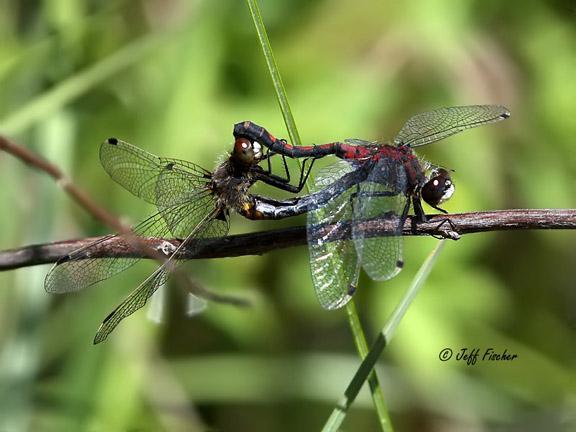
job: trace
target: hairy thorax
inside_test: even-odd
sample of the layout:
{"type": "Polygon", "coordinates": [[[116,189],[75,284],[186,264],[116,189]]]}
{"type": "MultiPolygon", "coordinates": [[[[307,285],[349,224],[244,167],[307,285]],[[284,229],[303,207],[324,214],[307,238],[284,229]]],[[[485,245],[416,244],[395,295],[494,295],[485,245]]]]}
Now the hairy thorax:
{"type": "Polygon", "coordinates": [[[217,206],[223,210],[229,209],[233,209],[237,212],[242,214],[247,206],[250,202],[248,195],[248,190],[254,182],[254,177],[250,170],[235,166],[228,160],[219,165],[214,172],[212,180],[211,187],[217,197],[217,206]]]}

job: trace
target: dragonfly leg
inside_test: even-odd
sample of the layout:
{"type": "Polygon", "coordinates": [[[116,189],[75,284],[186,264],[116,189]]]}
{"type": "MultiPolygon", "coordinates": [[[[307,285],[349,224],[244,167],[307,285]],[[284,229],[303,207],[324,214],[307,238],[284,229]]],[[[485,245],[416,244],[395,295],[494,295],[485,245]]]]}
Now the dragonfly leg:
{"type": "Polygon", "coordinates": [[[268,148],[266,153],[262,158],[262,160],[266,160],[267,162],[267,169],[266,171],[269,175],[271,173],[272,169],[270,160],[276,153],[269,149],[268,148]]]}
{"type": "MultiPolygon", "coordinates": [[[[300,172],[300,175],[298,183],[294,190],[295,193],[299,193],[304,186],[308,178],[314,164],[316,158],[304,158],[300,172]],[[307,163],[309,164],[307,168],[307,163]]],[[[288,185],[291,179],[290,175],[290,171],[286,161],[286,157],[282,154],[282,158],[285,175],[286,175],[285,181],[288,185]]],[[[280,141],[286,142],[284,139],[280,141]]]]}
{"type": "MultiPolygon", "coordinates": [[[[267,162],[267,168],[264,172],[268,174],[272,175],[272,167],[270,161],[273,155],[280,154],[275,152],[269,148],[267,148],[267,152],[266,153],[261,160],[266,160],[267,162]]],[[[285,179],[286,183],[290,183],[290,173],[286,162],[286,158],[285,155],[281,154],[283,163],[284,170],[286,177],[285,179]]],[[[278,176],[276,177],[279,179],[283,179],[282,177],[278,176]]],[[[279,140],[284,142],[286,141],[284,140],[279,140]]]]}
{"type": "Polygon", "coordinates": [[[317,158],[305,158],[302,165],[298,187],[298,192],[301,191],[304,186],[305,185],[313,166],[316,159],[317,158]],[[309,165],[307,171],[306,168],[306,163],[309,162],[309,165]]]}
{"type": "Polygon", "coordinates": [[[292,193],[299,193],[302,189],[311,171],[315,158],[306,158],[303,163],[301,171],[298,185],[294,185],[290,184],[290,175],[284,154],[282,156],[286,177],[282,177],[271,173],[271,168],[268,160],[268,171],[259,166],[254,167],[253,169],[256,174],[257,179],[262,181],[267,184],[292,193]]]}
{"type": "Polygon", "coordinates": [[[431,207],[441,212],[441,213],[448,214],[448,212],[446,210],[434,205],[430,204],[429,204],[431,207]]]}
{"type": "Polygon", "coordinates": [[[427,222],[428,219],[424,211],[421,203],[420,196],[413,195],[412,200],[414,211],[415,217],[418,223],[419,222],[427,222]]]}
{"type": "Polygon", "coordinates": [[[410,199],[406,199],[406,202],[403,209],[401,216],[400,216],[398,229],[400,233],[402,233],[405,222],[408,217],[408,215],[410,208],[410,199]]]}
{"type": "Polygon", "coordinates": [[[452,221],[448,218],[444,218],[435,228],[435,233],[430,235],[435,238],[440,240],[449,238],[447,239],[457,240],[460,238],[460,234],[458,232],[456,227],[452,221]],[[449,224],[449,228],[444,227],[449,224]]]}
{"type": "MultiPolygon", "coordinates": [[[[285,155],[282,154],[282,157],[283,165],[286,177],[286,182],[289,183],[290,181],[290,172],[288,168],[285,155]]],[[[282,139],[279,140],[283,143],[286,143],[286,140],[282,139]]]]}

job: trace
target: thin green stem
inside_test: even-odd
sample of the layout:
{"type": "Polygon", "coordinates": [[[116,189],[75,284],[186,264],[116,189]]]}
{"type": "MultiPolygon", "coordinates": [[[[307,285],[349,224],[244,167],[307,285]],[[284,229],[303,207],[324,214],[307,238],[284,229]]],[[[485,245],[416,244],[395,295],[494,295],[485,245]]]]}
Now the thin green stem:
{"type": "MultiPolygon", "coordinates": [[[[254,23],[267,65],[274,87],[277,98],[288,132],[290,138],[295,145],[301,145],[299,134],[290,107],[287,96],[278,67],[276,63],[261,14],[256,0],[246,0],[254,23]]],[[[385,402],[383,393],[376,374],[372,373],[369,381],[374,405],[381,423],[383,430],[390,429],[391,425],[385,402]]],[[[347,308],[348,319],[353,333],[355,342],[362,358],[367,354],[368,348],[365,335],[355,308],[352,303],[347,308]]],[[[307,183],[305,187],[309,190],[307,183]]]]}
{"type": "Polygon", "coordinates": [[[290,138],[294,145],[300,145],[301,141],[290,107],[287,96],[279,70],[276,63],[263,20],[262,19],[257,0],[247,0],[247,2],[255,27],[267,66],[270,74],[277,98],[290,138]]]}
{"type": "MultiPolygon", "coordinates": [[[[373,344],[369,352],[365,355],[362,363],[345,391],[343,396],[337,403],[325,425],[322,431],[338,431],[346,416],[348,410],[354,401],[367,378],[370,380],[373,374],[374,368],[383,351],[392,338],[399,323],[406,313],[428,276],[432,268],[444,245],[445,241],[440,241],[427,258],[420,268],[402,299],[393,312],[373,344]]],[[[388,423],[389,430],[392,430],[392,425],[388,423]]]]}
{"type": "MultiPolygon", "coordinates": [[[[373,401],[381,427],[383,431],[394,431],[385,401],[384,394],[375,369],[371,369],[368,377],[368,381],[373,401]]],[[[369,352],[369,347],[357,311],[354,301],[352,300],[346,305],[346,311],[349,323],[357,350],[362,360],[365,360],[369,352]]]]}
{"type": "MultiPolygon", "coordinates": [[[[291,109],[288,100],[286,91],[277,65],[273,53],[267,34],[265,26],[261,16],[257,0],[247,0],[247,2],[263,53],[270,75],[281,111],[290,139],[294,145],[301,145],[301,141],[291,109]]],[[[307,180],[305,184],[307,192],[311,192],[307,180]]],[[[299,159],[295,160],[300,170],[302,168],[299,159]]],[[[311,177],[307,178],[311,181],[311,177]]]]}

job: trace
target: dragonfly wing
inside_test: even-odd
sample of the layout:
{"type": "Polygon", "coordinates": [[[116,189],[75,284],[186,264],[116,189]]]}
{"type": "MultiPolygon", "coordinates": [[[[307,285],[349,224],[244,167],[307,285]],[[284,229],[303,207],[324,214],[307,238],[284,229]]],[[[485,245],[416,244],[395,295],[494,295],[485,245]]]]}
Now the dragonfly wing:
{"type": "MultiPolygon", "coordinates": [[[[190,176],[189,171],[179,164],[173,164],[159,173],[156,184],[156,204],[159,210],[163,215],[172,234],[177,238],[186,238],[205,217],[208,212],[219,207],[217,195],[210,189],[209,184],[198,187],[195,177],[190,176]]],[[[218,229],[213,234],[205,233],[205,237],[218,237],[222,231],[222,227],[215,223],[212,225],[218,229]]],[[[217,220],[225,224],[227,232],[227,219],[224,214],[219,214],[217,220]]]]}
{"type": "Polygon", "coordinates": [[[464,130],[486,124],[496,122],[508,118],[510,115],[509,111],[503,106],[491,105],[474,105],[470,106],[461,106],[441,108],[436,110],[415,115],[406,122],[394,140],[395,145],[406,145],[412,147],[426,145],[458,133],[464,130]]]}
{"type": "Polygon", "coordinates": [[[122,320],[144,306],[149,298],[153,295],[156,290],[167,282],[168,275],[162,266],[153,273],[139,286],[116,308],[107,316],[100,326],[94,339],[94,344],[97,344],[105,340],[108,336],[122,320]]]}
{"type": "MultiPolygon", "coordinates": [[[[228,230],[228,221],[216,219],[217,210],[212,207],[212,210],[206,213],[203,220],[199,223],[168,259],[127,297],[121,304],[108,315],[102,323],[97,332],[94,341],[94,345],[104,341],[122,320],[144,306],[148,300],[158,288],[166,283],[170,272],[172,272],[181,261],[174,258],[184,246],[191,246],[192,241],[196,239],[207,238],[218,236],[224,236],[228,230]]],[[[181,211],[183,215],[187,214],[184,206],[181,211]]]]}
{"type": "Polygon", "coordinates": [[[187,296],[186,315],[190,317],[195,316],[201,313],[206,309],[208,305],[206,300],[194,294],[188,293],[187,296]]]}
{"type": "MultiPolygon", "coordinates": [[[[135,264],[141,258],[131,257],[122,257],[100,258],[96,257],[105,249],[110,240],[115,240],[115,247],[119,250],[131,249],[130,239],[125,239],[118,235],[108,235],[82,248],[75,250],[55,264],[48,273],[45,280],[45,291],[52,293],[64,293],[78,291],[106,279],[125,270],[135,264]]],[[[140,237],[164,238],[170,234],[170,230],[162,213],[156,213],[145,220],[132,229],[133,233],[140,237]]]]}
{"type": "Polygon", "coordinates": [[[121,140],[110,138],[102,143],[100,149],[100,159],[104,168],[111,178],[133,194],[152,204],[156,204],[156,184],[160,174],[169,175],[170,171],[165,173],[167,167],[178,165],[179,176],[186,172],[189,184],[195,189],[203,188],[210,182],[212,176],[210,172],[190,162],[176,159],[164,158],[159,157],[121,140]]]}
{"type": "Polygon", "coordinates": [[[369,146],[380,145],[380,143],[376,141],[369,141],[361,139],[355,138],[349,138],[344,140],[347,144],[355,145],[360,146],[369,146]]]}
{"type": "Polygon", "coordinates": [[[359,190],[353,201],[353,214],[352,233],[358,257],[364,269],[373,280],[386,280],[392,278],[401,271],[403,265],[402,256],[402,227],[401,214],[407,199],[403,192],[406,182],[404,169],[401,165],[386,159],[382,159],[376,163],[367,179],[359,185],[359,190]],[[384,226],[385,231],[375,236],[368,236],[363,226],[365,221],[370,219],[378,219],[384,226]]]}
{"type": "Polygon", "coordinates": [[[152,321],[157,324],[163,323],[164,318],[166,298],[167,296],[167,285],[161,285],[151,297],[149,306],[146,314],[148,319],[152,321]]]}
{"type": "MultiPolygon", "coordinates": [[[[326,309],[334,309],[344,306],[350,299],[355,289],[359,274],[359,263],[352,239],[333,240],[332,238],[351,223],[351,215],[350,201],[353,187],[338,196],[327,204],[315,210],[308,212],[307,233],[310,257],[312,279],[316,294],[321,305],[326,309]]],[[[353,170],[351,165],[345,161],[338,162],[320,171],[315,179],[314,191],[321,190],[338,180],[343,175],[353,170]]]]}

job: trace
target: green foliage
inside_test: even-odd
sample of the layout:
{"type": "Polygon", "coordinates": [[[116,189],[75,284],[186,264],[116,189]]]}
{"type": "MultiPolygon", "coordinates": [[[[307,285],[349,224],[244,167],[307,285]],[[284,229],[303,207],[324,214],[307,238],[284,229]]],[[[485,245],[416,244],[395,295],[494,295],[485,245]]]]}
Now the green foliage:
{"type": "MultiPolygon", "coordinates": [[[[90,342],[101,319],[154,267],[146,262],[121,276],[79,294],[51,298],[41,289],[47,266],[0,273],[0,430],[17,430],[319,430],[359,365],[343,312],[324,312],[316,303],[309,278],[306,248],[294,248],[265,255],[190,263],[190,274],[210,289],[252,297],[256,305],[248,311],[214,304],[199,318],[185,319],[182,295],[173,289],[166,322],[160,327],[146,321],[144,310],[122,323],[107,343],[93,348],[90,342]]],[[[319,143],[342,138],[389,139],[411,114],[440,106],[497,102],[510,108],[512,116],[507,122],[477,129],[421,150],[424,157],[454,169],[457,192],[446,208],[452,212],[505,208],[575,207],[576,137],[576,77],[574,9],[570,2],[391,2],[367,1],[263,2],[261,11],[303,143],[319,143]]],[[[0,12],[0,131],[58,164],[102,204],[135,222],[154,210],[114,184],[100,167],[96,150],[104,138],[116,135],[158,155],[188,159],[209,169],[232,145],[232,124],[249,119],[265,126],[278,137],[289,137],[245,2],[96,2],[61,0],[34,3],[1,2],[0,12]]],[[[570,270],[576,257],[573,232],[507,232],[467,236],[447,246],[381,360],[383,384],[397,430],[496,428],[569,429],[574,426],[575,375],[574,278],[570,270]],[[444,347],[507,350],[519,355],[513,362],[441,362],[437,357],[444,347]]],[[[0,153],[0,249],[106,232],[43,175],[0,153]]],[[[373,333],[379,331],[437,240],[410,238],[405,240],[406,267],[398,277],[383,285],[361,278],[357,301],[358,312],[373,333]]],[[[361,395],[343,425],[348,430],[374,430],[378,423],[367,395],[361,395]]],[[[303,219],[256,223],[234,217],[231,231],[243,232],[304,223],[303,219]]],[[[276,193],[258,185],[256,192],[276,193]]]]}

